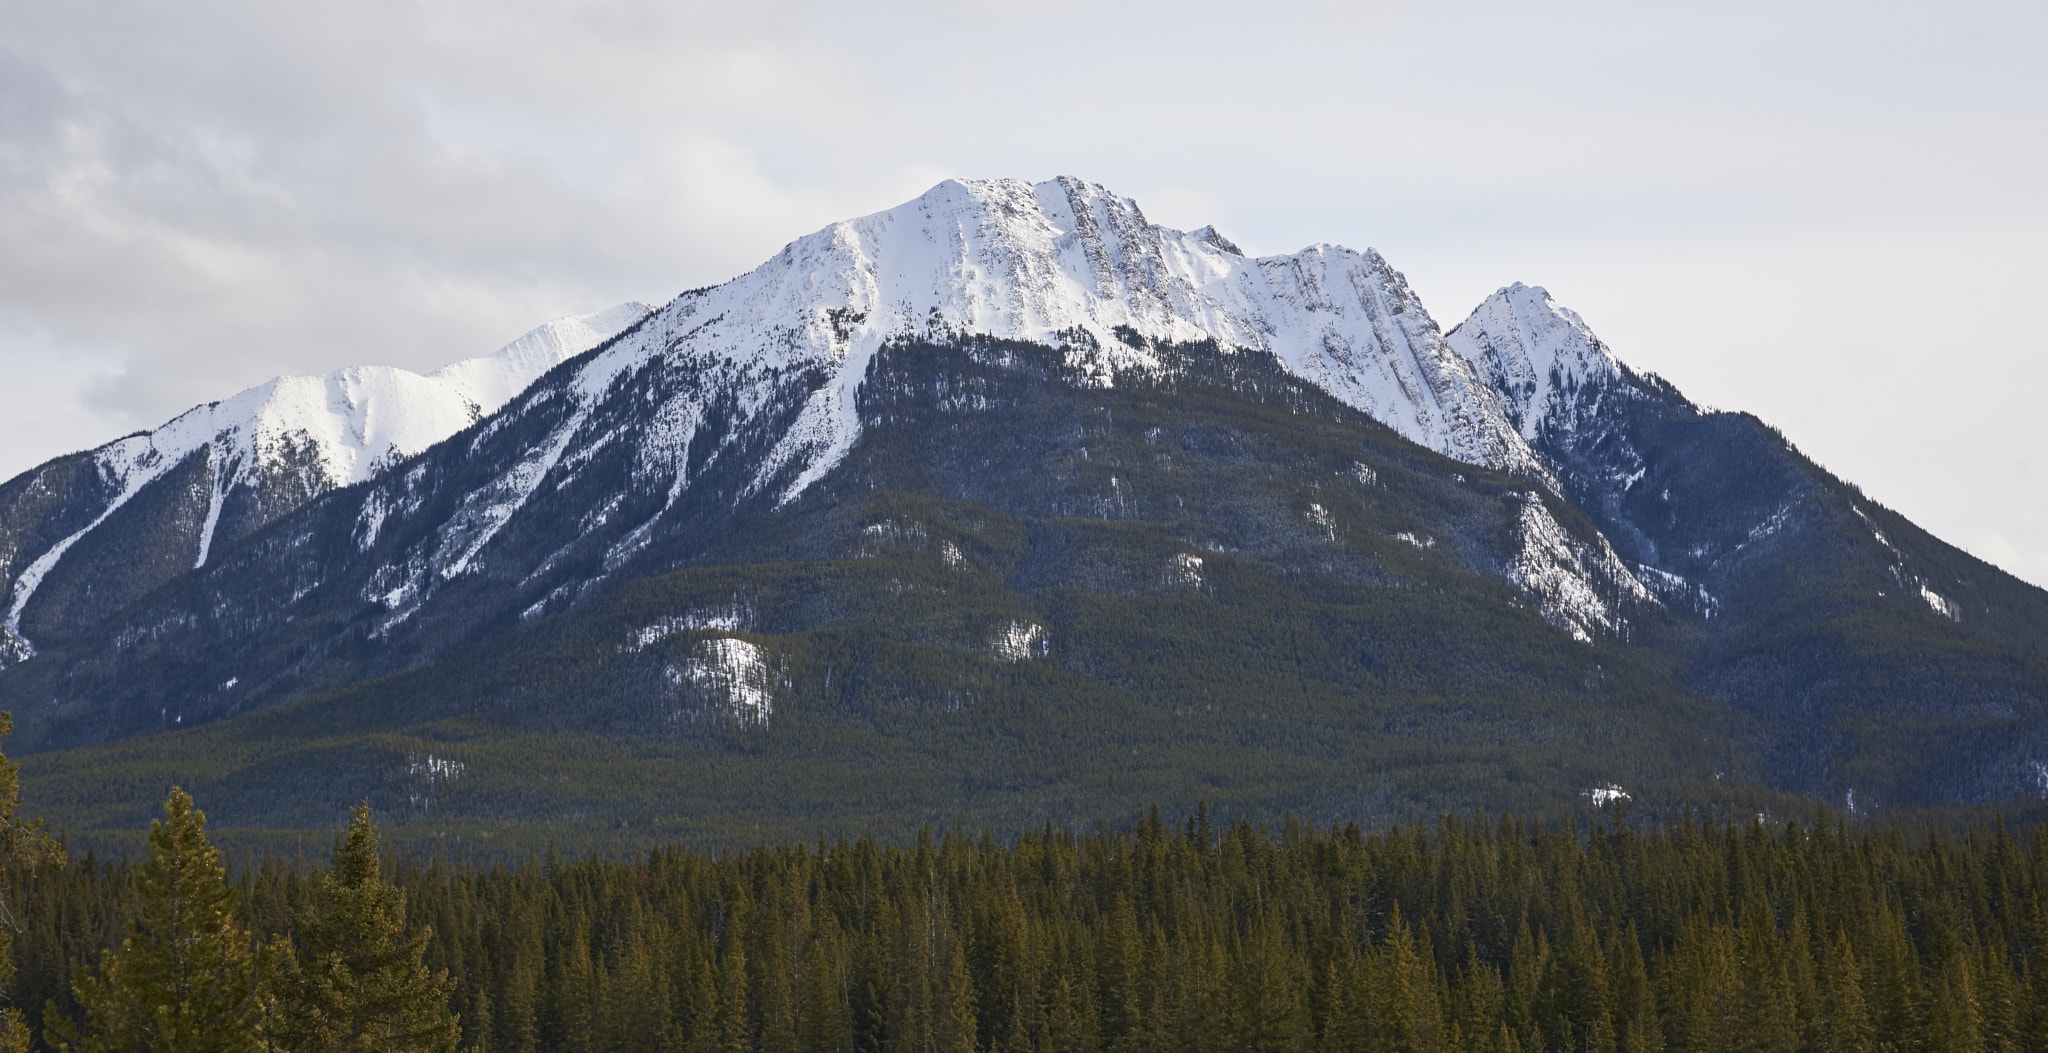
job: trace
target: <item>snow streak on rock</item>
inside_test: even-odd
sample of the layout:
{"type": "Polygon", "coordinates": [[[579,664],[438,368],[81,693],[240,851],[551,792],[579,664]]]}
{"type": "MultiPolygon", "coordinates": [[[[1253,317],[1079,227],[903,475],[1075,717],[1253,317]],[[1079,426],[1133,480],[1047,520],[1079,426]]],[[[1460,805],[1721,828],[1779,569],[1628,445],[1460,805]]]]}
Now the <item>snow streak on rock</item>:
{"type": "Polygon", "coordinates": [[[1500,404],[1524,440],[1536,440],[1547,430],[1570,432],[1597,413],[1597,401],[1620,376],[1620,367],[1609,351],[1577,314],[1556,304],[1545,289],[1517,283],[1497,291],[1445,337],[1445,343],[1466,361],[1501,398],[1500,404]]]}
{"type": "Polygon", "coordinates": [[[1635,578],[1603,538],[1595,545],[1586,545],[1563,530],[1536,492],[1522,494],[1518,514],[1519,552],[1505,571],[1508,581],[1536,601],[1542,617],[1586,643],[1597,633],[1616,633],[1625,627],[1615,602],[1623,598],[1642,603],[1657,603],[1653,595],[1635,578]]]}
{"type": "Polygon", "coordinates": [[[1901,588],[1916,594],[1934,614],[1955,622],[1962,621],[1962,609],[1955,601],[1933,589],[1923,577],[1908,570],[1905,556],[1868,513],[1853,504],[1850,510],[1860,518],[1871,532],[1873,537],[1889,554],[1892,560],[1891,575],[1901,588]]]}
{"type": "Polygon", "coordinates": [[[710,630],[730,632],[749,628],[753,619],[753,612],[747,606],[736,603],[724,608],[690,611],[680,615],[666,616],[637,631],[629,642],[620,648],[621,652],[636,653],[663,639],[687,632],[710,630]]]}
{"type": "MultiPolygon", "coordinates": [[[[196,453],[206,457],[206,510],[193,553],[192,566],[205,566],[214,549],[224,510],[238,491],[265,522],[329,490],[361,482],[487,416],[549,369],[643,319],[650,308],[634,303],[547,323],[492,354],[457,362],[424,377],[395,367],[357,365],[322,376],[285,376],[189,411],[154,430],[126,437],[92,451],[93,463],[113,494],[89,525],[48,547],[11,576],[3,622],[19,653],[33,653],[32,645],[20,637],[20,614],[65,553],[150,484],[196,453]]],[[[367,549],[381,524],[382,514],[366,517],[360,541],[367,549]]]]}
{"type": "Polygon", "coordinates": [[[26,643],[4,626],[0,626],[0,668],[24,660],[33,654],[26,643]]]}
{"type": "Polygon", "coordinates": [[[1937,614],[1952,621],[1961,621],[1960,607],[1952,600],[1934,591],[1922,582],[1919,586],[1919,593],[1924,602],[1937,614]]]}

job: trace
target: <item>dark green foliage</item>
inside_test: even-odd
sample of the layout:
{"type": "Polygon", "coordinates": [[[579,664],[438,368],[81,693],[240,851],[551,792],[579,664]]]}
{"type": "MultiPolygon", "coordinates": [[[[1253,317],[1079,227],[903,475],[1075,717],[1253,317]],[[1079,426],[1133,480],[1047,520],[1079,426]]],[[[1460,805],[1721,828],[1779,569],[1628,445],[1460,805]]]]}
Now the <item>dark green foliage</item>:
{"type": "Polygon", "coordinates": [[[236,916],[236,893],[225,884],[225,868],[204,833],[204,816],[185,792],[174,787],[165,806],[166,819],[151,826],[151,858],[134,871],[135,907],[131,934],[115,949],[101,950],[96,970],[78,963],[72,986],[81,1019],[58,1017],[49,1021],[53,1043],[85,1053],[252,1053],[261,1047],[256,1034],[256,971],[249,941],[236,916]]]}
{"type": "MultiPolygon", "coordinates": [[[[0,1053],[17,1053],[30,1047],[31,1033],[20,1010],[11,1007],[9,986],[18,968],[12,947],[17,934],[25,929],[27,921],[18,912],[20,906],[15,875],[32,875],[39,869],[66,864],[66,854],[44,831],[42,820],[30,820],[19,814],[20,788],[19,765],[0,755],[0,1053]]],[[[11,714],[0,713],[0,739],[12,733],[11,714]]]]}
{"type": "MultiPolygon", "coordinates": [[[[616,862],[547,857],[485,867],[405,860],[374,869],[361,816],[329,872],[267,863],[240,873],[239,928],[265,940],[314,946],[335,917],[336,889],[369,890],[375,929],[451,981],[416,997],[427,1016],[460,1015],[463,1046],[526,1051],[585,1050],[1397,1050],[1426,1052],[2032,1050],[2044,1015],[2042,917],[2048,917],[2048,832],[2021,843],[1999,827],[1914,840],[1817,816],[1814,824],[1724,825],[1681,820],[1654,832],[1605,823],[1547,826],[1451,819],[1367,837],[1356,828],[1213,826],[1205,813],[1172,827],[1153,814],[1123,833],[1040,830],[1005,844],[959,832],[893,847],[845,839],[716,855],[668,847],[616,862]]],[[[148,903],[121,896],[121,868],[91,862],[32,875],[25,890],[105,933],[148,903]]],[[[17,945],[23,958],[91,956],[92,940],[48,947],[45,928],[17,945]]]]}
{"type": "Polygon", "coordinates": [[[445,972],[431,973],[421,961],[433,934],[430,926],[406,930],[406,892],[385,882],[368,806],[358,806],[313,907],[295,919],[292,938],[277,946],[271,959],[265,1032],[272,1045],[285,1053],[447,1053],[456,1047],[459,1030],[448,1009],[449,980],[445,972]]]}

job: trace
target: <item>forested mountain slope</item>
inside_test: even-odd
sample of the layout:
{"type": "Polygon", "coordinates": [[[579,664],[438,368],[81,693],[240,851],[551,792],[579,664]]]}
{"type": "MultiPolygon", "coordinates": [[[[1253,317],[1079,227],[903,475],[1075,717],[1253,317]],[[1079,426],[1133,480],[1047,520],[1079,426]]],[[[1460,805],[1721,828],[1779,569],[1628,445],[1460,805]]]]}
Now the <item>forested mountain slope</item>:
{"type": "Polygon", "coordinates": [[[1205,798],[1320,817],[1389,819],[1447,808],[1557,805],[1618,784],[1642,800],[1792,791],[1878,808],[2039,794],[2048,751],[2048,596],[1942,544],[1829,475],[1752,417],[1706,411],[1619,363],[1583,322],[1533,287],[1507,287],[1445,335],[1380,257],[1321,245],[1287,257],[1246,258],[1214,231],[1171,232],[1098,186],[1062,181],[949,183],[900,208],[818,231],[733,283],[687,294],[542,377],[495,414],[355,485],[329,491],[69,629],[0,679],[46,799],[77,829],[141,822],[168,779],[219,789],[210,807],[230,825],[297,828],[365,795],[425,827],[481,832],[506,823],[607,823],[688,833],[955,818],[1006,825],[1205,798]]]}
{"type": "Polygon", "coordinates": [[[1585,511],[1632,570],[1667,606],[1698,618],[1703,642],[1687,654],[1682,677],[1696,689],[1746,708],[1770,727],[1770,767],[1779,783],[1847,805],[1986,799],[2048,793],[2048,595],[1933,537],[1804,457],[1777,432],[1749,414],[1703,411],[1662,381],[1622,366],[1576,314],[1553,304],[1543,290],[1516,285],[1489,299],[1446,338],[1489,382],[1570,501],[1585,511]]]}

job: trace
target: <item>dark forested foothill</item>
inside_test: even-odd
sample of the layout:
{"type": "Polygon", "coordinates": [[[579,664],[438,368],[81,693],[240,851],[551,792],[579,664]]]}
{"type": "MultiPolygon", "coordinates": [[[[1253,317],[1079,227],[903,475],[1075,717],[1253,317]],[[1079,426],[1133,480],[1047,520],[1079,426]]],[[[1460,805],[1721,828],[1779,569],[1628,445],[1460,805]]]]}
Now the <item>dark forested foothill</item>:
{"type": "MultiPolygon", "coordinates": [[[[258,994],[228,1014],[279,1049],[451,1049],[526,1050],[1400,1050],[1405,1051],[2026,1050],[2048,1042],[2048,830],[2020,838],[2002,826],[1924,835],[1857,827],[1821,813],[1808,823],[1551,824],[1452,818],[1367,836],[1356,827],[1213,825],[1206,809],[1180,823],[1151,815],[1125,831],[923,835],[906,845],[832,839],[718,855],[666,846],[625,861],[539,857],[487,866],[379,857],[368,813],[359,811],[330,869],[265,862],[242,868],[202,902],[232,904],[232,925],[262,964],[258,994]]],[[[163,852],[195,853],[192,822],[174,795],[170,821],[152,862],[134,866],[88,856],[65,868],[9,871],[25,927],[10,952],[19,971],[9,996],[38,1024],[81,1016],[90,1035],[105,985],[80,963],[127,960],[161,928],[163,852]]]]}

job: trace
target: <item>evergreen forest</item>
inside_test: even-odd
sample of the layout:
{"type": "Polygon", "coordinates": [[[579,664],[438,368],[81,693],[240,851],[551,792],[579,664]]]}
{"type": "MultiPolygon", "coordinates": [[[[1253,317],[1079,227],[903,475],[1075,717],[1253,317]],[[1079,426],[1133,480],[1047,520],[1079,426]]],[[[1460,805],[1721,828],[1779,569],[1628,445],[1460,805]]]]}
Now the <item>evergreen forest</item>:
{"type": "Polygon", "coordinates": [[[1817,810],[1809,821],[1631,823],[1621,808],[1592,823],[1449,817],[1368,834],[1356,826],[1214,824],[1206,808],[1170,824],[1153,811],[1127,829],[1038,829],[1013,838],[927,831],[901,845],[834,838],[717,854],[667,845],[622,860],[541,855],[488,865],[383,854],[368,806],[355,809],[329,863],[306,867],[275,856],[230,869],[188,794],[173,790],[141,860],[71,859],[35,824],[15,818],[15,768],[4,768],[8,1000],[0,1046],[89,1050],[947,1051],[1300,1050],[1479,1051],[2003,1051],[2048,1048],[2048,830],[2021,837],[2001,824],[1961,831],[1880,829],[1817,810]]]}

